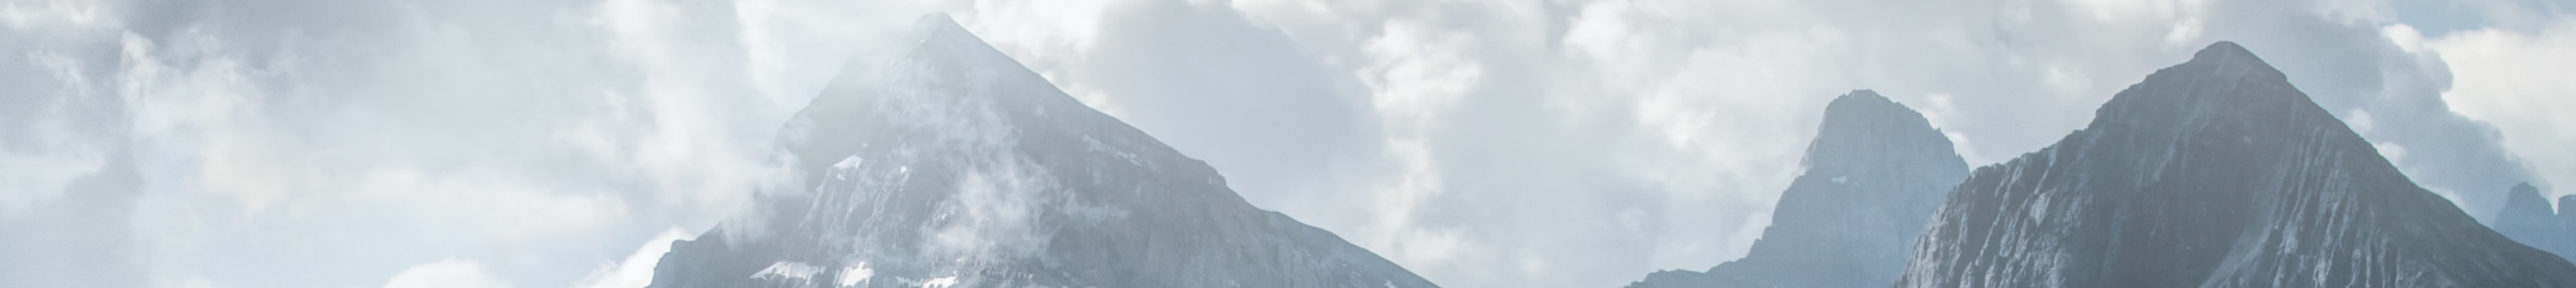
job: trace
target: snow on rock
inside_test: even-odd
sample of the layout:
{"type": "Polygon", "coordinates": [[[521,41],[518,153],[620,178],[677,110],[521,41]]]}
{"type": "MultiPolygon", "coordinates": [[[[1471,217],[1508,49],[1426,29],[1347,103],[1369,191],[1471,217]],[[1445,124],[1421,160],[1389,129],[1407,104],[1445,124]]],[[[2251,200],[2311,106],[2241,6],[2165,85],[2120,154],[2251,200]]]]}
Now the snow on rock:
{"type": "Polygon", "coordinates": [[[2191,61],[2155,72],[2102,105],[2089,126],[2044,149],[2001,164],[1979,168],[1953,191],[1923,236],[1897,287],[2576,287],[2576,265],[2508,239],[2481,225],[2443,198],[2414,184],[2367,142],[2287,82],[2284,75],[2235,43],[2220,42],[2198,52],[2191,61]]]}
{"type": "Polygon", "coordinates": [[[1398,287],[1435,287],[1430,282],[1329,232],[1253,206],[1231,191],[1217,172],[1112,117],[1090,109],[939,14],[921,19],[912,46],[893,59],[859,59],[781,129],[780,144],[805,175],[802,190],[764,196],[740,220],[727,222],[695,240],[675,242],[656,268],[652,287],[949,287],[1232,287],[1242,283],[1281,287],[1363,287],[1391,283],[1398,287]]]}

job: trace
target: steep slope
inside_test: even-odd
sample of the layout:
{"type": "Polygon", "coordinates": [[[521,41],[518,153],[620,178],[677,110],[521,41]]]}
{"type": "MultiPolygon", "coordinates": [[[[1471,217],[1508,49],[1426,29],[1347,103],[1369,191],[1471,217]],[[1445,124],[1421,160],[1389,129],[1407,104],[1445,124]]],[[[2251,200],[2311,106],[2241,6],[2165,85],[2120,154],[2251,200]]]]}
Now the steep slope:
{"type": "Polygon", "coordinates": [[[1882,287],[1895,280],[1912,248],[1911,244],[1950,188],[1966,177],[1968,167],[1956,154],[1951,142],[1920,114],[1871,91],[1861,90],[1842,95],[1828,104],[1823,121],[1804,158],[1805,172],[1791,183],[1775,207],[1771,223],[1744,258],[1716,266],[1705,272],[1671,270],[1656,272],[1628,287],[1882,287]]]}
{"type": "Polygon", "coordinates": [[[802,163],[808,192],[762,199],[755,219],[728,224],[693,241],[677,241],[657,266],[652,287],[1434,287],[1431,283],[1326,231],[1253,207],[1227,188],[1219,173],[1109,116],[1086,107],[939,14],[921,20],[919,41],[896,62],[854,66],[793,119],[780,134],[784,149],[802,163]]]}
{"type": "Polygon", "coordinates": [[[1979,168],[1954,191],[1923,236],[1899,287],[2576,287],[2576,265],[2512,241],[2477,223],[2449,202],[2413,184],[2370,145],[2288,83],[2284,75],[2235,43],[2219,42],[2199,52],[2187,63],[2159,70],[2106,102],[2088,127],[2047,148],[1998,165],[1979,168]]]}
{"type": "MultiPolygon", "coordinates": [[[[2554,212],[2547,199],[2540,196],[2537,188],[2526,183],[2512,187],[2504,197],[2505,202],[2492,224],[2494,230],[2523,244],[2549,252],[2564,258],[2576,254],[2576,229],[2576,222],[2566,221],[2568,213],[2554,212]]],[[[2576,200],[2576,198],[2562,198],[2562,202],[2576,200]]]]}

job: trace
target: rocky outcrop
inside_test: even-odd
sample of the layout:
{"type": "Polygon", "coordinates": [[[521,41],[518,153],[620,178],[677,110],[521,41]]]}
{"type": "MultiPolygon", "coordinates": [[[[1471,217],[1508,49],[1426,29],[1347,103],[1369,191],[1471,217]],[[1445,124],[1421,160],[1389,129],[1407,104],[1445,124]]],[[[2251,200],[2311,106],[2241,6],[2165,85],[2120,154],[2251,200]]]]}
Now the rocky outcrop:
{"type": "MultiPolygon", "coordinates": [[[[2565,212],[2565,207],[2553,209],[2547,199],[2542,197],[2536,187],[2524,183],[2510,188],[2503,198],[2505,202],[2491,226],[2496,231],[2519,242],[2565,258],[2576,254],[2576,220],[2576,216],[2565,212]]],[[[2561,205],[2576,204],[2576,194],[2561,198],[2561,205]]]]}
{"type": "Polygon", "coordinates": [[[1967,176],[1967,166],[1956,153],[1951,142],[1919,113],[1870,91],[1864,90],[1844,94],[1828,104],[1823,121],[1803,160],[1806,170],[1782,194],[1769,225],[1744,258],[1714,266],[1705,272],[1673,270],[1655,272],[1628,287],[1883,287],[1894,280],[1907,261],[1913,241],[1951,187],[1967,176]]]}
{"type": "Polygon", "coordinates": [[[1952,193],[1926,231],[1898,287],[2576,287],[2576,265],[2511,240],[2476,222],[2447,200],[2413,184],[2368,143],[2290,84],[2283,74],[2235,43],[2219,42],[2199,52],[2187,63],[2159,70],[2105,102],[2089,126],[2044,149],[1998,165],[1978,168],[1952,193]]]}

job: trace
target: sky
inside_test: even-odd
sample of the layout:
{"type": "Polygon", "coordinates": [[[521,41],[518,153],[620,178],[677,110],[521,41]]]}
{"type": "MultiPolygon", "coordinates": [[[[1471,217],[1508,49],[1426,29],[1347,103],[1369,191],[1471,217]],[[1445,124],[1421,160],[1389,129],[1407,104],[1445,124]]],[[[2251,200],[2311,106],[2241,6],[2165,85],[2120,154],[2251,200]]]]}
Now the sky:
{"type": "Polygon", "coordinates": [[[1770,206],[1792,178],[1825,103],[1845,91],[1869,88],[1923,112],[1973,166],[1991,164],[2042,148],[2083,125],[2111,94],[2215,41],[2237,41],[2289,74],[2293,83],[2369,139],[2415,181],[2481,215],[2513,183],[2531,181],[2551,197],[2575,193],[2576,156],[2576,108],[2576,14],[2576,3],[2554,0],[2170,0],[1732,1],[959,0],[955,1],[689,0],[382,1],[266,0],[0,0],[0,160],[0,287],[640,287],[659,251],[743,212],[753,194],[791,184],[794,173],[769,150],[776,130],[847,63],[881,57],[902,42],[895,31],[925,13],[944,13],[1074,96],[1217,168],[1246,200],[1340,235],[1442,285],[1457,287],[1603,287],[1621,285],[1659,269],[1703,269],[1740,256],[1767,223],[1770,206]]]}

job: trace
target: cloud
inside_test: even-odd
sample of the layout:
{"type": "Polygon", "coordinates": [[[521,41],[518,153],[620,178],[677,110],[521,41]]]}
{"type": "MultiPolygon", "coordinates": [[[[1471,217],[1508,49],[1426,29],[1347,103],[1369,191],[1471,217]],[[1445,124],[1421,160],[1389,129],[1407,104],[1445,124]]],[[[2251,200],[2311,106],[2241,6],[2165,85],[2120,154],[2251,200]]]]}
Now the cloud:
{"type": "Polygon", "coordinates": [[[385,283],[384,288],[505,288],[513,286],[491,275],[481,264],[474,261],[457,259],[445,259],[435,262],[411,266],[398,273],[385,283]]]}
{"type": "Polygon", "coordinates": [[[658,1],[587,2],[583,1],[395,3],[321,1],[308,3],[64,1],[12,1],[5,12],[48,16],[10,19],[0,49],[14,65],[0,65],[0,87],[10,91],[0,107],[0,179],[15,180],[0,192],[1,229],[24,232],[1,238],[2,274],[37,273],[40,263],[98,263],[64,278],[125,279],[152,285],[257,286],[356,286],[376,284],[414,264],[442,258],[477,259],[483,275],[528,287],[570,285],[597,261],[629,253],[600,243],[632,241],[673,226],[703,229],[736,210],[754,193],[786,184],[783,164],[768,156],[770,132],[826,79],[838,63],[801,62],[816,49],[843,56],[866,31],[815,29],[807,10],[724,10],[772,2],[685,3],[658,1]],[[845,33],[833,47],[805,47],[805,37],[777,38],[776,33],[845,33]],[[82,177],[100,178],[132,189],[83,188],[82,177]],[[46,206],[81,207],[87,210],[14,208],[46,206]]]}
{"type": "Polygon", "coordinates": [[[2576,184],[2576,151],[2570,151],[2565,144],[2576,140],[2576,117],[2562,113],[2576,108],[2576,82],[2567,81],[2565,75],[2576,75],[2576,17],[2561,17],[2557,23],[2533,30],[2485,29],[2459,32],[2418,44],[2437,53],[2453,75],[2453,86],[2441,96],[2453,112],[2494,125],[2503,137],[2502,145],[2522,160],[2521,164],[2535,174],[2540,182],[2554,187],[2551,195],[2569,194],[2568,185],[2576,184]]]}
{"type": "Polygon", "coordinates": [[[648,286],[652,279],[659,260],[668,252],[675,241],[692,239],[692,234],[675,227],[659,234],[647,241],[631,255],[626,257],[623,261],[600,267],[573,286],[580,288],[640,288],[648,286]]]}
{"type": "MultiPolygon", "coordinates": [[[[1871,88],[1925,112],[1976,165],[2000,161],[2047,145],[2090,120],[2092,109],[2114,92],[2214,40],[2238,40],[2289,72],[2297,85],[2391,152],[2416,180],[2470,203],[2493,182],[2523,181],[2522,168],[2563,184],[2575,160],[2546,144],[2565,142],[2549,78],[2574,29],[2539,9],[2498,9],[2494,29],[2425,36],[2392,22],[2414,14],[2378,1],[1976,1],[1952,3],[1861,1],[1364,1],[1304,0],[975,1],[667,0],[378,2],[324,1],[22,1],[0,3],[0,63],[0,86],[0,101],[0,230],[46,232],[1,234],[0,276],[44,274],[33,265],[105,254],[90,266],[141,285],[258,286],[361,286],[444,273],[525,287],[638,284],[655,243],[633,252],[623,245],[714,225],[759,193],[793,191],[789,162],[768,150],[774,131],[845,64],[909,44],[884,41],[921,13],[942,10],[1070,93],[1217,167],[1248,201],[1325,228],[1448,286],[1614,286],[1656,269],[1702,269],[1740,256],[1768,219],[1828,98],[1851,89],[1871,88]]],[[[958,232],[966,243],[1005,238],[958,232]]]]}
{"type": "Polygon", "coordinates": [[[2090,120],[2094,106],[2151,71],[2173,64],[2209,42],[2229,39],[2254,47],[2337,114],[2377,117],[2364,135],[2419,158],[2402,162],[2418,180],[2441,191],[2474,191],[2493,182],[2520,181],[2515,166],[2479,129],[2484,125],[2423,104],[2445,85],[2439,61],[2425,62],[2379,33],[2394,9],[2375,1],[2261,2],[2191,1],[1988,1],[1934,5],[1859,1],[1754,2],[1630,1],[1406,2],[1295,0],[1140,1],[1106,4],[1107,17],[1035,24],[1007,21],[967,24],[978,32],[1079,30],[1062,38],[987,37],[1065,88],[1227,173],[1247,199],[1332,230],[1436,281],[1451,286],[1610,286],[1654,269],[1700,269],[1739,255],[1766,222],[1769,205],[1795,172],[1797,157],[1825,100],[1849,89],[1875,89],[1926,111],[1976,164],[1994,163],[2050,144],[2090,120]],[[1341,115],[1310,137],[1346,137],[1350,140],[1211,141],[1277,134],[1268,113],[1341,115]],[[1264,43],[1273,33],[1288,40],[1267,50],[1202,44],[1212,35],[1255,35],[1236,42],[1264,43]],[[1206,59],[1265,59],[1231,64],[1278,73],[1264,74],[1193,68],[1206,59]],[[1301,141],[1326,143],[1313,150],[1229,149],[1301,141]],[[1265,94],[1245,87],[1310,87],[1302,96],[1265,94]],[[1263,110],[1186,102],[1274,101],[1263,110]],[[1166,23],[1215,31],[1146,29],[1130,23],[1166,23]],[[1119,57],[1137,49],[1162,57],[1119,57]]]}

